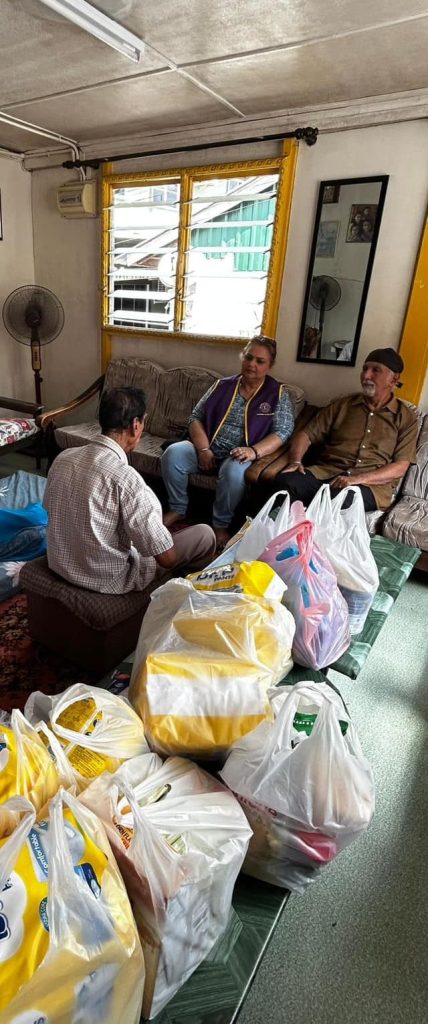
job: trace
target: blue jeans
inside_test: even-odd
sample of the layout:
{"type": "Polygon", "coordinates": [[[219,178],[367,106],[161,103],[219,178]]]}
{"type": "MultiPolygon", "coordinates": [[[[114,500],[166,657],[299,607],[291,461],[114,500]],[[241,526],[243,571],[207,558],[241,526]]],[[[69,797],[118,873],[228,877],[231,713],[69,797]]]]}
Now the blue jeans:
{"type": "MultiPolygon", "coordinates": [[[[187,510],[188,500],[188,479],[190,475],[199,472],[197,452],[191,441],[182,441],[170,445],[163,454],[161,460],[161,470],[168,496],[170,510],[184,516],[187,510]]],[[[250,460],[240,463],[228,457],[217,463],[218,479],[215,496],[212,521],[214,527],[229,528],[235,509],[245,493],[245,473],[250,464],[250,460]]]]}

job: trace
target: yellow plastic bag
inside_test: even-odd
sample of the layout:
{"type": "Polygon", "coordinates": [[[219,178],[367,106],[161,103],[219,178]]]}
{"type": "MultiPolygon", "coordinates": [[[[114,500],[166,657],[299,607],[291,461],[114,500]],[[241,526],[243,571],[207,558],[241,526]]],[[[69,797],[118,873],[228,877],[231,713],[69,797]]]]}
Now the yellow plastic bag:
{"type": "Polygon", "coordinates": [[[99,814],[105,826],[129,893],[143,948],[146,968],[146,980],[143,1003],[144,1018],[156,1016],[206,956],[227,925],[235,880],[243,861],[251,834],[246,818],[234,796],[214,778],[182,758],[170,758],[163,764],[153,755],[127,761],[114,776],[104,775],[92,783],[82,796],[83,802],[99,814]]]}
{"type": "Polygon", "coordinates": [[[132,703],[143,719],[146,733],[152,748],[163,754],[177,754],[208,758],[224,756],[234,742],[252,730],[271,713],[266,691],[287,674],[292,664],[290,654],[294,631],[294,620],[278,599],[260,595],[276,587],[275,572],[264,566],[257,580],[258,566],[252,576],[250,566],[237,566],[229,575],[229,586],[225,587],[226,580],[203,582],[203,589],[196,588],[190,580],[172,580],[154,592],[143,622],[135,658],[129,696],[132,703]],[[258,588],[260,594],[250,593],[258,588]]]}
{"type": "Polygon", "coordinates": [[[74,774],[79,789],[85,788],[89,781],[105,771],[114,772],[124,760],[145,752],[148,748],[141,720],[125,699],[101,688],[76,684],[64,692],[61,696],[52,698],[38,692],[30,696],[26,706],[26,712],[32,721],[39,726],[39,719],[46,721],[60,743],[74,774]]]}
{"type": "Polygon", "coordinates": [[[11,1024],[22,1020],[62,1024],[115,1024],[122,1020],[134,1024],[139,1021],[144,981],[143,956],[125,889],[102,826],[95,816],[62,789],[51,802],[49,818],[36,823],[34,811],[26,800],[10,801],[12,811],[22,810],[21,821],[11,836],[0,841],[0,1024],[11,1024]]]}
{"type": "MultiPolygon", "coordinates": [[[[0,725],[0,805],[14,796],[22,796],[28,799],[38,813],[45,807],[48,801],[57,791],[62,781],[55,762],[37,732],[18,709],[11,713],[11,726],[0,725]]],[[[0,818],[0,838],[3,833],[0,818]]]]}

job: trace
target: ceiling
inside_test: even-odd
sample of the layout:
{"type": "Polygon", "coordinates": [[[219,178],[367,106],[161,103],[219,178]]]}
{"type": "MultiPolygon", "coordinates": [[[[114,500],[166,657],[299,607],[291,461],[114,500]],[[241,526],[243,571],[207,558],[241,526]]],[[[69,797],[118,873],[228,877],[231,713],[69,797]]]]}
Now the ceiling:
{"type": "Polygon", "coordinates": [[[136,64],[53,12],[38,0],[0,0],[1,30],[0,49],[0,148],[22,153],[51,150],[55,140],[19,126],[16,119],[75,141],[84,154],[129,151],[129,140],[139,139],[143,148],[155,139],[162,149],[185,135],[189,139],[246,138],[257,128],[279,130],[311,124],[327,126],[366,122],[428,116],[428,0],[407,0],[405,15],[402,0],[257,0],[100,0],[93,4],[144,40],[146,45],[141,62],[136,64]],[[1,117],[14,119],[9,125],[1,117]]]}

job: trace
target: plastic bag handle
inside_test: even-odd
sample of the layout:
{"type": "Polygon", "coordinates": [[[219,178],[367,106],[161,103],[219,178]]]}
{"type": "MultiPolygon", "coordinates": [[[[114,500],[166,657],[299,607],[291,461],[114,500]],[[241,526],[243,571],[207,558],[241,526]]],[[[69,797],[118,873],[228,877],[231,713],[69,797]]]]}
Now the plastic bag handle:
{"type": "Polygon", "coordinates": [[[332,504],[331,493],[329,484],[323,484],[319,490],[316,493],[307,508],[306,514],[307,518],[317,524],[327,513],[330,517],[332,514],[332,504]]]}
{"type": "Polygon", "coordinates": [[[94,919],[101,919],[104,932],[111,928],[113,935],[113,925],[109,921],[104,907],[89,890],[83,891],[84,882],[81,885],[75,872],[69,845],[66,839],[63,814],[65,805],[69,808],[78,822],[83,809],[78,800],[61,787],[50,803],[50,845],[48,879],[49,926],[51,942],[56,948],[70,947],[70,917],[74,923],[88,921],[91,932],[94,933],[94,919]],[[67,907],[69,913],[64,915],[64,903],[67,907]]]}
{"type": "Polygon", "coordinates": [[[332,516],[336,525],[340,522],[340,516],[341,512],[350,513],[353,518],[353,524],[361,528],[366,531],[365,513],[364,504],[360,488],[351,484],[342,490],[333,500],[331,504],[332,516]],[[352,493],[354,495],[351,506],[346,509],[342,509],[347,496],[352,493]]]}
{"type": "Polygon", "coordinates": [[[2,810],[8,810],[12,812],[21,813],[23,817],[10,836],[7,837],[0,849],[0,893],[12,870],[21,848],[26,838],[36,819],[36,813],[32,804],[25,797],[13,797],[3,803],[2,810]]]}
{"type": "Polygon", "coordinates": [[[278,513],[275,523],[281,525],[284,518],[287,523],[288,520],[290,505],[290,496],[288,491],[280,490],[272,495],[259,511],[252,521],[248,529],[252,529],[256,526],[265,522],[269,515],[275,503],[276,499],[282,495],[284,496],[284,501],[278,513]]]}
{"type": "MultiPolygon", "coordinates": [[[[292,729],[294,720],[301,696],[306,696],[313,699],[316,694],[316,685],[303,681],[294,685],[281,707],[272,727],[262,760],[253,775],[253,782],[255,787],[266,780],[277,768],[277,762],[279,758],[286,756],[291,752],[292,729]]],[[[332,695],[323,693],[324,699],[321,703],[311,735],[319,725],[320,713],[323,708],[336,709],[336,702],[332,695]]],[[[344,716],[349,719],[348,715],[344,716]]]]}

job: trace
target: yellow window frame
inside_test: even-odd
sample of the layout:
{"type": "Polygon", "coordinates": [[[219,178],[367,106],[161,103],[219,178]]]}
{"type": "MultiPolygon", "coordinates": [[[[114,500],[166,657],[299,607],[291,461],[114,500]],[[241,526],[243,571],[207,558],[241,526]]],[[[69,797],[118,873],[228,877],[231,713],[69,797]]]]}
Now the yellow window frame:
{"type": "Polygon", "coordinates": [[[278,188],[261,332],[275,338],[285,258],[294,181],[298,149],[298,141],[290,139],[284,141],[282,155],[275,158],[232,163],[212,164],[208,166],[116,174],[111,172],[111,164],[103,166],[102,193],[102,361],[104,370],[111,356],[113,336],[147,337],[171,341],[242,346],[242,337],[205,335],[185,332],[177,328],[184,315],[183,285],[187,258],[190,224],[190,202],[193,182],[206,180],[212,177],[252,176],[258,174],[279,172],[278,188]],[[108,322],[109,306],[109,288],[111,212],[113,204],[113,190],[118,188],[155,184],[180,183],[180,209],[176,279],[176,295],[174,331],[161,331],[143,328],[114,326],[108,322]]]}

